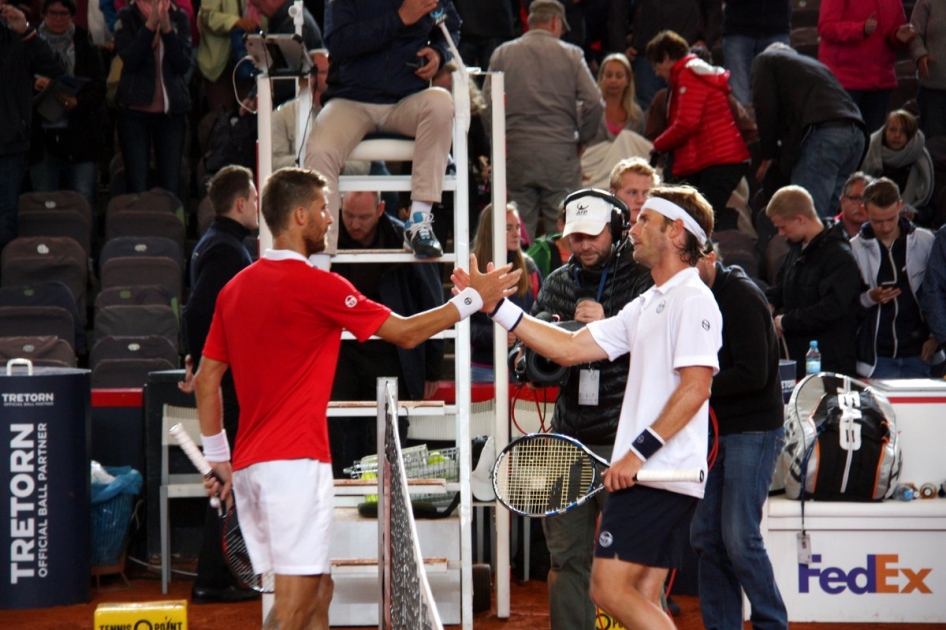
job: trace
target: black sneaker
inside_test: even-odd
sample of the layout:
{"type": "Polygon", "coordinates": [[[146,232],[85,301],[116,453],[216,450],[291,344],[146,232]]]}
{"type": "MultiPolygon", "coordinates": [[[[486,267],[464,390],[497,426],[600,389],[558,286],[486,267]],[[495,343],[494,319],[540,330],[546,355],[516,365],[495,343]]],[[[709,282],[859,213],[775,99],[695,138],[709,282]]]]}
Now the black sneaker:
{"type": "Polygon", "coordinates": [[[203,588],[195,586],[192,588],[191,599],[192,603],[197,604],[208,604],[237,603],[254,600],[260,598],[260,593],[252,590],[239,588],[234,586],[230,586],[225,588],[203,588]]]}
{"type": "Polygon", "coordinates": [[[442,248],[432,229],[433,220],[432,213],[414,212],[405,223],[404,241],[406,249],[414,253],[415,258],[421,259],[442,257],[443,253],[442,248]]]}

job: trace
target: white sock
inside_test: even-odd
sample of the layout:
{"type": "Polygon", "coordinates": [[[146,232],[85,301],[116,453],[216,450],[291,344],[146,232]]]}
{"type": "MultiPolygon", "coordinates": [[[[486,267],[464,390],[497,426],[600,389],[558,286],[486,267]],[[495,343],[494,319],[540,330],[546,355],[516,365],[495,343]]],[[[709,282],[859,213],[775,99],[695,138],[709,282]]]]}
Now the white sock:
{"type": "Polygon", "coordinates": [[[420,201],[412,201],[410,216],[412,219],[415,212],[420,212],[425,215],[429,215],[431,213],[433,204],[431,203],[420,201]]]}
{"type": "Polygon", "coordinates": [[[314,254],[309,256],[309,263],[314,267],[324,271],[329,271],[330,269],[332,255],[321,253],[319,254],[314,254]]]}

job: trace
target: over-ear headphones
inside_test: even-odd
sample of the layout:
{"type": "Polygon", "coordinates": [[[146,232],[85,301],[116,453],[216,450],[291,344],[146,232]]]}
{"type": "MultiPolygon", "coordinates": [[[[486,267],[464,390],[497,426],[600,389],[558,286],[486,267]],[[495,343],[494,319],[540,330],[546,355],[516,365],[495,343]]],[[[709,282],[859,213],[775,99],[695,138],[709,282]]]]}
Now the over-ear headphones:
{"type": "Polygon", "coordinates": [[[602,199],[611,205],[612,211],[609,227],[612,240],[612,244],[618,244],[622,239],[624,234],[629,227],[630,212],[629,208],[625,202],[605,190],[594,188],[584,188],[571,193],[565,198],[564,202],[565,208],[573,201],[586,197],[594,197],[602,199]]]}

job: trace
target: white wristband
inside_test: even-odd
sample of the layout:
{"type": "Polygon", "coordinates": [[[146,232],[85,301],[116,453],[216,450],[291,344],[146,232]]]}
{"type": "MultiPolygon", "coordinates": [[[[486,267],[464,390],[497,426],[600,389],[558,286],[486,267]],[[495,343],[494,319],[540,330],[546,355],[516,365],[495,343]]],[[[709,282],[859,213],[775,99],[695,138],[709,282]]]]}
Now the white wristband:
{"type": "Polygon", "coordinates": [[[479,293],[471,287],[467,287],[449,300],[456,308],[460,315],[461,320],[465,319],[483,308],[483,300],[479,293]]]}
{"type": "Polygon", "coordinates": [[[225,431],[223,431],[213,436],[209,436],[201,435],[204,457],[211,463],[226,462],[230,460],[230,448],[225,431]]]}
{"type": "Polygon", "coordinates": [[[496,308],[490,315],[493,321],[501,326],[508,331],[512,332],[520,322],[524,314],[523,310],[519,306],[504,298],[498,304],[496,308]]]}

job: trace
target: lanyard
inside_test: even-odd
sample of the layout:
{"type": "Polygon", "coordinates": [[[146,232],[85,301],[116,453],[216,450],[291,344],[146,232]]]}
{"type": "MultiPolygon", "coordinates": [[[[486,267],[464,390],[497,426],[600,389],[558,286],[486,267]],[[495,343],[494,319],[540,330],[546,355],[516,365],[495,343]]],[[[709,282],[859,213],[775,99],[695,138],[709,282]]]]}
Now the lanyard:
{"type": "MultiPolygon", "coordinates": [[[[601,303],[601,299],[603,292],[608,273],[608,268],[609,267],[605,266],[600,279],[596,298],[596,302],[601,303]]],[[[580,276],[579,277],[580,269],[576,267],[575,272],[575,278],[576,286],[581,287],[580,276]]]]}

